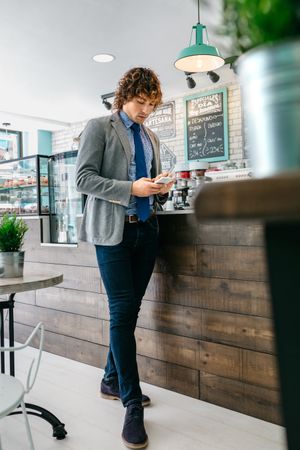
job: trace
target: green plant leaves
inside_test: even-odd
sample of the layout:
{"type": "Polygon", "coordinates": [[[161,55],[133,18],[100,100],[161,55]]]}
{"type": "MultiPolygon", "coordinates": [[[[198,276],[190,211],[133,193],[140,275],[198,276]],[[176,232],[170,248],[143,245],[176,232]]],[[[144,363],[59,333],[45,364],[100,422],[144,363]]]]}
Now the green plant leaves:
{"type": "Polygon", "coordinates": [[[21,250],[23,243],[23,239],[28,227],[22,218],[17,218],[15,214],[11,216],[5,213],[2,218],[0,222],[0,251],[5,252],[17,252],[21,250]]]}
{"type": "Polygon", "coordinates": [[[225,29],[232,39],[234,43],[234,50],[244,52],[249,49],[263,44],[274,43],[287,38],[300,37],[300,8],[298,0],[224,0],[224,23],[225,29]]]}

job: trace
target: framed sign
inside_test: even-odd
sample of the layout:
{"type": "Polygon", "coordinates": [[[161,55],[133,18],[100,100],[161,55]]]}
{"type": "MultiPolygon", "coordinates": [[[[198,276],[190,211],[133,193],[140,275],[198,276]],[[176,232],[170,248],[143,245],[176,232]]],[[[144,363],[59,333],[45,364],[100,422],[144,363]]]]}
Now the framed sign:
{"type": "Polygon", "coordinates": [[[160,150],[161,163],[162,167],[162,172],[170,172],[174,169],[176,162],[177,159],[175,154],[174,153],[165,143],[161,143],[160,150]]]}
{"type": "Polygon", "coordinates": [[[173,101],[171,102],[165,103],[158,107],[149,117],[145,122],[145,125],[151,129],[160,139],[168,139],[176,137],[175,118],[175,102],[173,101]]]}
{"type": "Polygon", "coordinates": [[[227,108],[227,89],[223,88],[218,90],[208,92],[201,94],[190,96],[184,98],[185,120],[185,144],[186,160],[191,161],[204,160],[209,162],[228,160],[228,131],[227,108]]]}
{"type": "Polygon", "coordinates": [[[19,131],[14,131],[10,130],[0,129],[0,160],[4,160],[17,159],[22,156],[22,133],[19,131]]]}

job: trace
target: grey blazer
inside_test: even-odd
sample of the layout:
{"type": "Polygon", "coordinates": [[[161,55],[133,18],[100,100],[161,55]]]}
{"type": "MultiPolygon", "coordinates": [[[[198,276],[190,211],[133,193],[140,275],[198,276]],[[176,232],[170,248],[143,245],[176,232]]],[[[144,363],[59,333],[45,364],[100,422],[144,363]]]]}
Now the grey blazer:
{"type": "MultiPolygon", "coordinates": [[[[76,168],[76,186],[78,191],[88,195],[83,215],[82,223],[78,239],[95,244],[104,245],[115,245],[121,242],[123,235],[125,212],[130,200],[132,182],[128,178],[131,155],[131,147],[127,135],[126,129],[117,112],[109,116],[103,117],[90,120],[81,135],[76,168]]],[[[152,166],[151,176],[154,177],[161,172],[161,166],[159,154],[159,140],[155,134],[145,127],[153,147],[154,156],[152,166]]]]}

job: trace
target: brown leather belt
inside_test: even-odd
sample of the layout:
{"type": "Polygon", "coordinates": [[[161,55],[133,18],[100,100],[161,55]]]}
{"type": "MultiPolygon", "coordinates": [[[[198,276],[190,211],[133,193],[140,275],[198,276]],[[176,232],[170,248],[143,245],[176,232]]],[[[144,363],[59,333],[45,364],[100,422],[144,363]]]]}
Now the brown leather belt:
{"type": "MultiPolygon", "coordinates": [[[[125,222],[127,223],[131,223],[131,224],[140,222],[140,221],[137,215],[126,215],[125,218],[125,222]]],[[[152,212],[150,216],[149,215],[149,219],[157,214],[154,213],[156,212],[152,212]]]]}

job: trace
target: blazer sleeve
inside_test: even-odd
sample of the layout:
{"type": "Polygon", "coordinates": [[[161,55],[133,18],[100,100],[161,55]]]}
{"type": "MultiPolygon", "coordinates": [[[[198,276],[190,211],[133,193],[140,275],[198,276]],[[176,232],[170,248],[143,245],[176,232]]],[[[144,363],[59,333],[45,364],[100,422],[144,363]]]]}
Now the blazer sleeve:
{"type": "Polygon", "coordinates": [[[80,136],[80,142],[76,165],[76,187],[78,191],[85,194],[94,196],[100,199],[127,207],[129,204],[131,194],[132,182],[125,180],[119,180],[101,177],[101,170],[106,144],[106,128],[109,122],[99,119],[90,120],[80,136]]]}

